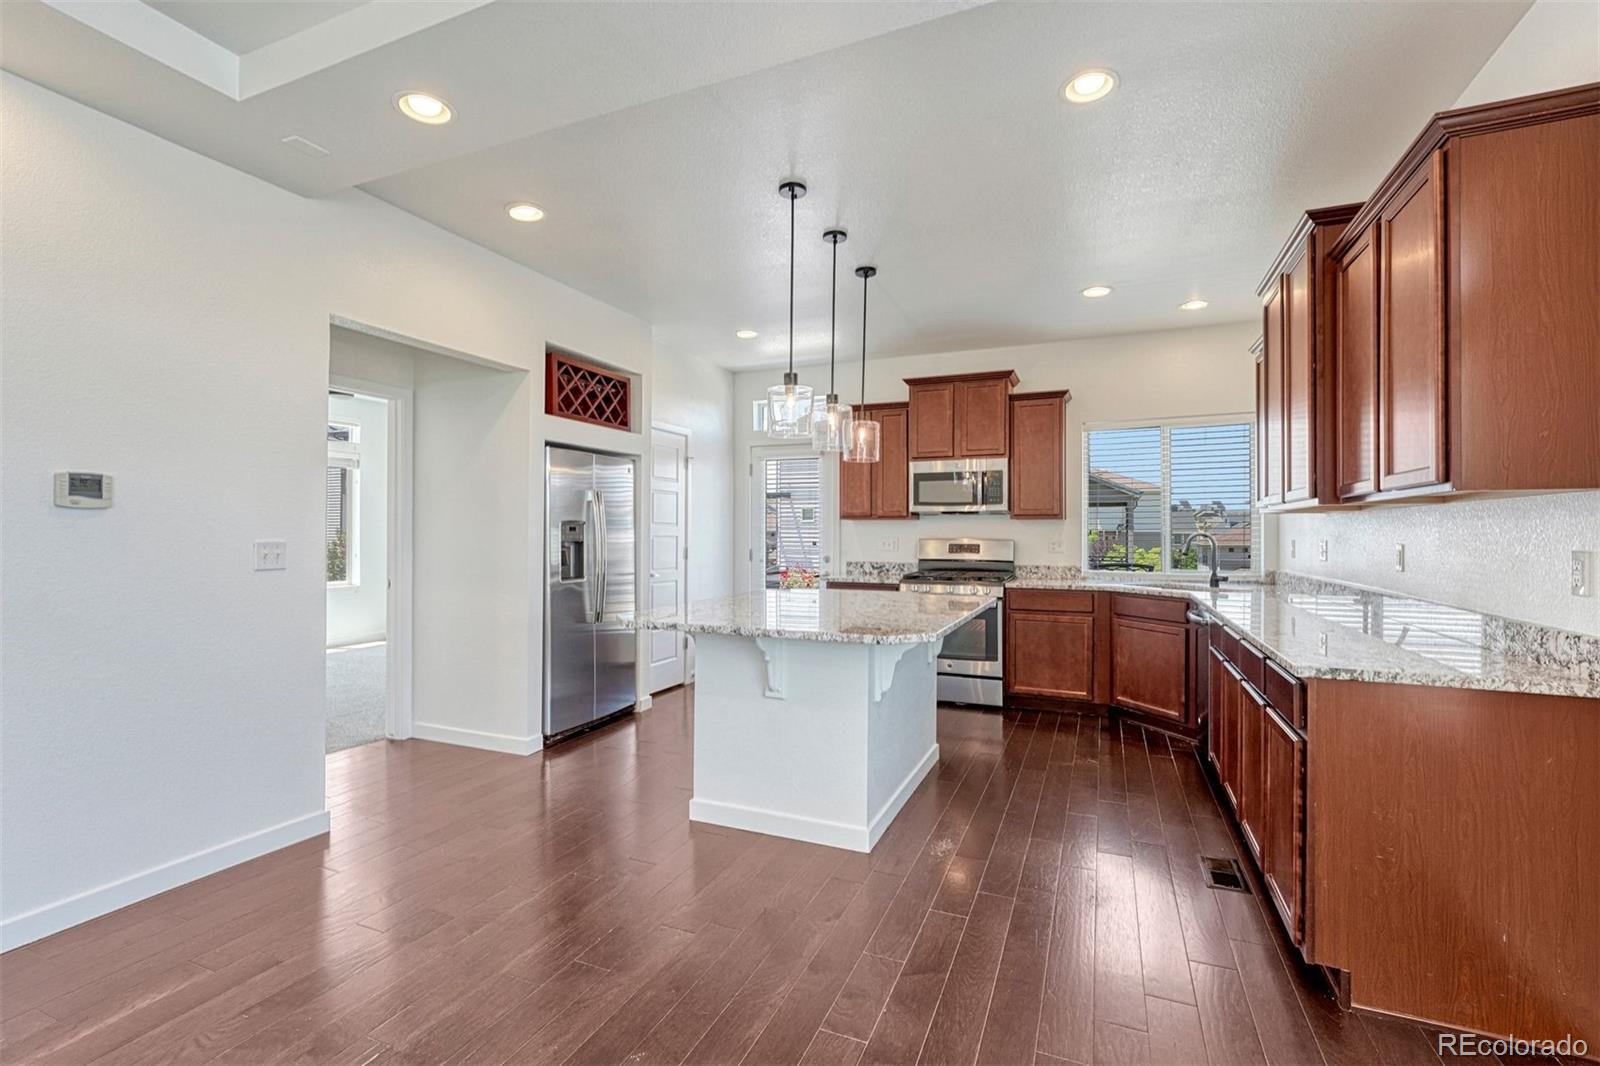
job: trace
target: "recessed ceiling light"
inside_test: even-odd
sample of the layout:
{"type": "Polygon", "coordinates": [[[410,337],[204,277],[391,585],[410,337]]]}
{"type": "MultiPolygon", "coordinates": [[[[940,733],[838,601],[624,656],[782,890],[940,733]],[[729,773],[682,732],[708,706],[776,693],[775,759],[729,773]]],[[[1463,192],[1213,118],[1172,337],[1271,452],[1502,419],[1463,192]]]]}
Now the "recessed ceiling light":
{"type": "Polygon", "coordinates": [[[399,94],[395,99],[395,104],[400,111],[408,117],[426,124],[442,124],[451,120],[453,113],[449,106],[442,100],[428,93],[412,91],[399,94]]]}
{"type": "Polygon", "coordinates": [[[741,329],[736,331],[735,336],[739,339],[746,340],[755,339],[758,335],[757,331],[748,329],[741,329]]]}
{"type": "Polygon", "coordinates": [[[1201,299],[1191,299],[1178,305],[1179,309],[1185,311],[1197,311],[1208,307],[1208,301],[1201,299]]]}
{"type": "Polygon", "coordinates": [[[1100,99],[1112,91],[1117,81],[1115,74],[1109,70],[1093,69],[1083,71],[1075,75],[1063,86],[1062,93],[1067,100],[1077,103],[1084,103],[1100,99]]]}
{"type": "Polygon", "coordinates": [[[1110,286],[1102,285],[1094,285],[1081,290],[1081,295],[1087,298],[1100,298],[1108,295],[1113,291],[1110,286]]]}
{"type": "Polygon", "coordinates": [[[536,222],[545,217],[545,212],[536,205],[529,202],[515,202],[507,205],[506,209],[510,218],[519,222],[536,222]]]}

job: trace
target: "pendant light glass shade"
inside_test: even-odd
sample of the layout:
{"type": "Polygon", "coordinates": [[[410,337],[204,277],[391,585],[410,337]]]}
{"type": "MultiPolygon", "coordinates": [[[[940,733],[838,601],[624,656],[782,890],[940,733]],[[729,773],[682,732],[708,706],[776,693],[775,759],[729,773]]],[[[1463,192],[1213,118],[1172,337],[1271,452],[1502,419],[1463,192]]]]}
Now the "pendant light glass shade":
{"type": "Polygon", "coordinates": [[[830,387],[824,404],[814,409],[811,439],[814,450],[823,453],[843,453],[850,444],[853,415],[849,405],[841,404],[835,390],[836,321],[837,313],[837,246],[847,239],[846,230],[831,227],[822,237],[832,246],[832,262],[830,312],[830,349],[829,372],[830,387]]]}
{"type": "Polygon", "coordinates": [[[872,463],[879,462],[881,458],[881,425],[876,421],[862,417],[851,420],[848,440],[849,444],[842,454],[843,461],[859,463],[872,463]]]}
{"type": "Polygon", "coordinates": [[[844,452],[852,439],[853,413],[849,405],[840,403],[837,394],[828,394],[825,403],[814,410],[811,436],[813,448],[820,452],[844,452]]]}
{"type": "Polygon", "coordinates": [[[806,194],[806,185],[797,181],[788,181],[780,185],[780,194],[790,201],[789,357],[788,367],[781,384],[768,387],[768,437],[775,439],[788,440],[807,439],[811,438],[813,411],[813,391],[810,386],[801,385],[795,372],[793,354],[794,347],[795,201],[806,194]]]}
{"type": "Polygon", "coordinates": [[[805,439],[810,437],[812,429],[813,407],[813,391],[811,387],[799,384],[797,374],[785,373],[782,384],[768,387],[768,436],[777,439],[805,439]]]}
{"type": "Polygon", "coordinates": [[[866,301],[867,281],[877,273],[876,268],[871,266],[856,267],[855,274],[863,280],[861,376],[860,404],[853,415],[848,436],[849,443],[840,457],[843,461],[855,463],[875,463],[881,460],[881,427],[878,422],[867,417],[865,402],[866,321],[866,301]]]}

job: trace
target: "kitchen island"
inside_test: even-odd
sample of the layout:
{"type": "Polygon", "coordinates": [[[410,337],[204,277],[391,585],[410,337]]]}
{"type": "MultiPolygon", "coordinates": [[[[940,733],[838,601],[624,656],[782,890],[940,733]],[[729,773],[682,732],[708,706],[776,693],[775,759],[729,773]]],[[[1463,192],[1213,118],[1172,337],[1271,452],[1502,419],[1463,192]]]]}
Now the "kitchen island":
{"type": "Polygon", "coordinates": [[[990,597],[820,589],[784,589],[691,602],[684,611],[646,612],[633,621],[636,629],[679,630],[695,637],[694,778],[690,814],[692,820],[868,852],[940,757],[936,737],[935,657],[944,636],[992,604],[990,597]]]}

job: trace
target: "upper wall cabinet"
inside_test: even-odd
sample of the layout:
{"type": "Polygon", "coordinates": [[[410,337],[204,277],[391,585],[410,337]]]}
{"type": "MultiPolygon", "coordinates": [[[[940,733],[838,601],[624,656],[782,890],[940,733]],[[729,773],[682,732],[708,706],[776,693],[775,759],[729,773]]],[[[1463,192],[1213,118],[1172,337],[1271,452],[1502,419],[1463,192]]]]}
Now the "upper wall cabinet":
{"type": "Polygon", "coordinates": [[[909,390],[909,460],[1007,456],[1009,443],[1009,398],[1018,378],[1013,370],[982,373],[906,379],[909,390]]]}
{"type": "Polygon", "coordinates": [[[867,405],[863,416],[880,424],[881,460],[874,463],[839,462],[839,517],[851,519],[910,518],[907,447],[908,435],[908,406],[904,403],[867,405]]]}
{"type": "Polygon", "coordinates": [[[1600,302],[1600,83],[1438,114],[1364,206],[1309,213],[1263,285],[1265,344],[1258,380],[1259,499],[1275,508],[1354,505],[1468,492],[1533,492],[1600,488],[1600,302]]]}
{"type": "Polygon", "coordinates": [[[1260,460],[1257,493],[1261,506],[1336,502],[1337,496],[1331,460],[1334,451],[1323,443],[1334,435],[1333,331],[1335,266],[1328,251],[1362,205],[1352,204],[1306,212],[1257,291],[1263,302],[1262,356],[1258,371],[1258,423],[1260,460]]]}
{"type": "Polygon", "coordinates": [[[1070,391],[1057,390],[1045,392],[1014,393],[1009,397],[1011,448],[1009,475],[1011,481],[1010,514],[1012,518],[1061,518],[1063,513],[1064,481],[1064,404],[1070,400],[1070,391]]]}

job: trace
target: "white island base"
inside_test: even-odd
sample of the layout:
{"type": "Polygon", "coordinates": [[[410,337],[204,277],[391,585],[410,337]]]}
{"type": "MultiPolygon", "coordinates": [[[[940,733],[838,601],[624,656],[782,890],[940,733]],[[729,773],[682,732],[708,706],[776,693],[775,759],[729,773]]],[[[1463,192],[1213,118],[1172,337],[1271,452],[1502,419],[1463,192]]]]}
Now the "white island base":
{"type": "Polygon", "coordinates": [[[940,642],[867,644],[697,633],[694,710],[694,780],[690,819],[864,852],[871,849],[939,758],[936,730],[935,657],[940,642]]]}

